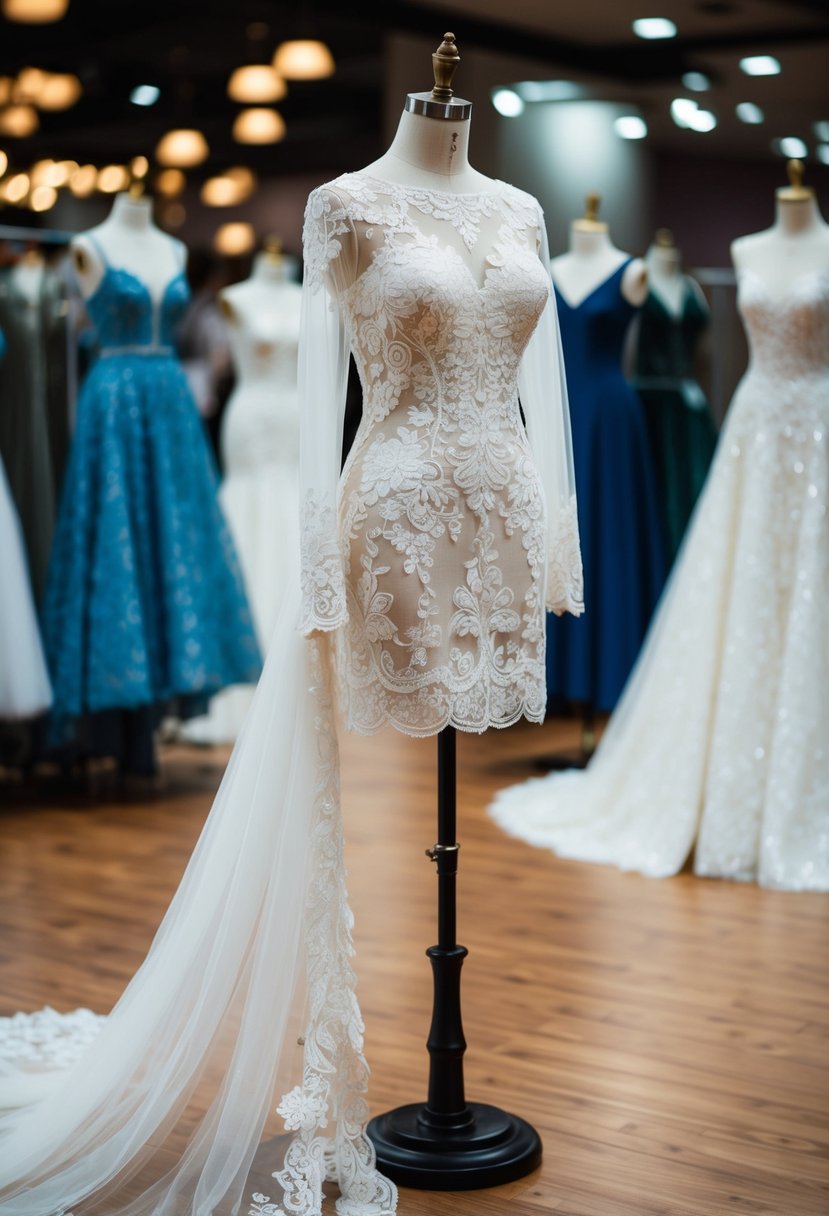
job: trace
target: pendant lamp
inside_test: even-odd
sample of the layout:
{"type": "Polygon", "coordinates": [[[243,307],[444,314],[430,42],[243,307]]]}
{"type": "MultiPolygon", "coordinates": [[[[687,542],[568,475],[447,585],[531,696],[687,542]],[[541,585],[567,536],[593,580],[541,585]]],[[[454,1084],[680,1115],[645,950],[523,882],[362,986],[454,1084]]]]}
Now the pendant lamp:
{"type": "Polygon", "coordinates": [[[58,21],[65,15],[68,8],[69,0],[2,0],[2,14],[8,20],[17,22],[35,24],[44,24],[58,21]]]}
{"type": "Polygon", "coordinates": [[[241,256],[248,253],[255,247],[255,234],[252,224],[244,222],[230,222],[220,226],[214,237],[213,245],[216,252],[230,256],[241,256]]]}
{"type": "Polygon", "coordinates": [[[276,50],[273,61],[273,65],[278,74],[288,80],[313,80],[326,78],[334,73],[335,67],[333,56],[325,43],[315,39],[296,39],[283,42],[276,50]]]}
{"type": "Polygon", "coordinates": [[[39,128],[39,120],[37,112],[30,104],[13,104],[0,111],[0,132],[15,138],[25,138],[33,134],[39,128]]]}
{"type": "Polygon", "coordinates": [[[173,129],[163,136],[156,148],[156,160],[160,165],[184,168],[193,167],[202,163],[209,156],[209,147],[203,134],[199,130],[188,128],[173,129]]]}
{"type": "Polygon", "coordinates": [[[228,96],[233,100],[245,104],[269,103],[279,101],[286,95],[287,87],[284,80],[270,64],[249,64],[238,68],[230,76],[227,87],[228,96]]]}
{"type": "Polygon", "coordinates": [[[286,130],[284,120],[277,110],[267,108],[248,108],[239,113],[233,125],[233,138],[240,143],[255,145],[263,145],[277,142],[283,138],[286,130]]]}

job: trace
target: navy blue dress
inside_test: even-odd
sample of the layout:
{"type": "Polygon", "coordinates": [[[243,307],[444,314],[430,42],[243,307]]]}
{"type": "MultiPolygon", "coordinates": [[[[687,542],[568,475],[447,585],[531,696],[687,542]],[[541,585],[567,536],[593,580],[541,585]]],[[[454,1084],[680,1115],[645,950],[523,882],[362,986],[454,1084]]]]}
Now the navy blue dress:
{"type": "Polygon", "coordinates": [[[547,678],[548,708],[554,710],[566,702],[582,702],[597,710],[613,710],[639,651],[666,575],[666,558],[653,465],[641,402],[621,372],[623,342],[636,310],[620,292],[621,278],[630,258],[574,308],[556,291],[570,405],[580,533],[584,568],[585,613],[581,618],[547,616],[547,678]]]}
{"type": "Polygon", "coordinates": [[[190,298],[183,270],[173,277],[158,303],[137,275],[105,264],[104,278],[86,304],[101,346],[79,397],[76,428],[63,487],[42,612],[45,647],[54,689],[53,742],[71,738],[73,719],[114,709],[160,713],[169,709],[184,715],[203,710],[207,698],[229,684],[256,682],[260,669],[260,656],[237,557],[217,500],[218,475],[189,386],[173,349],[173,336],[190,298]]]}

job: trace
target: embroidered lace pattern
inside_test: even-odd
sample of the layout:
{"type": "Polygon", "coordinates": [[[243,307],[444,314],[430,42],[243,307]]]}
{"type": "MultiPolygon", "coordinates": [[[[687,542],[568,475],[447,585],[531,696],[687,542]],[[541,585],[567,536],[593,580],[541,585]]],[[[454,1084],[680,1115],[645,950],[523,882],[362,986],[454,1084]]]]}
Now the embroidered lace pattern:
{"type": "Polygon", "coordinates": [[[518,397],[519,369],[541,316],[551,306],[549,276],[539,256],[543,219],[535,199],[500,182],[492,193],[457,195],[382,183],[362,175],[345,175],[311,194],[305,225],[306,284],[341,318],[363,387],[363,418],[338,486],[305,485],[303,531],[303,583],[306,629],[338,629],[335,644],[339,690],[349,727],[368,733],[389,722],[411,734],[432,734],[450,722],[470,731],[509,725],[523,715],[539,722],[545,711],[544,610],[581,612],[581,570],[574,496],[557,491],[552,502],[542,477],[527,404],[528,432],[521,422],[518,397]]]}

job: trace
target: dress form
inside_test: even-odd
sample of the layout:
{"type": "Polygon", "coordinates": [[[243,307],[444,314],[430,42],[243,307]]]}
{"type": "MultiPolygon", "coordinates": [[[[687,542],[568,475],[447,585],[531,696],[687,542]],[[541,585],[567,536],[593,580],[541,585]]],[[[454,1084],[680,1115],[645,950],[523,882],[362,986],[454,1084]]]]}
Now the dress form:
{"type": "Polygon", "coordinates": [[[647,252],[645,259],[648,270],[650,292],[657,296],[668,312],[675,317],[680,314],[684,303],[685,281],[682,271],[682,261],[681,252],[675,244],[671,233],[666,229],[659,229],[647,252]]]}
{"type": "Polygon", "coordinates": [[[27,251],[14,268],[13,274],[16,285],[30,306],[35,306],[39,299],[44,275],[45,267],[42,255],[38,249],[32,249],[27,251]]]}
{"type": "Polygon", "coordinates": [[[112,268],[126,270],[136,275],[146,284],[154,300],[159,300],[170,281],[184,267],[183,246],[156,227],[152,219],[152,200],[146,197],[123,193],[116,196],[109,217],[87,234],[80,234],[71,243],[77,277],[84,298],[88,299],[99,287],[106,269],[101,251],[112,268]]]}
{"type": "Polygon", "coordinates": [[[758,276],[770,291],[783,291],[799,276],[829,268],[829,226],[821,216],[813,189],[802,186],[803,172],[802,162],[794,160],[788,163],[790,186],[777,189],[775,222],[769,229],[737,239],[731,246],[732,258],[738,275],[748,271],[758,276]]]}
{"type": "MultiPolygon", "coordinates": [[[[570,248],[568,252],[553,259],[551,265],[552,276],[560,291],[572,307],[576,307],[616,270],[629,256],[614,245],[610,239],[608,225],[597,218],[600,199],[596,193],[587,196],[585,215],[572,223],[570,233],[570,248]]],[[[643,303],[648,291],[648,269],[643,259],[633,258],[622,274],[620,290],[629,303],[637,307],[643,303]]]]}

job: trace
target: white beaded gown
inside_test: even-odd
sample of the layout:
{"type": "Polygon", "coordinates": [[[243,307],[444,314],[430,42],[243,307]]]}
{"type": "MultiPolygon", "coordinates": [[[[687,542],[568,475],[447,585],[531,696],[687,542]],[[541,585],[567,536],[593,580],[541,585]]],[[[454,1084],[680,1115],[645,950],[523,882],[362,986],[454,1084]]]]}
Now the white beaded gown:
{"type": "Polygon", "coordinates": [[[829,270],[799,275],[785,291],[771,293],[754,271],[739,275],[739,302],[750,340],[751,364],[736,392],[708,479],[646,646],[601,745],[586,771],[538,778],[500,792],[490,812],[509,833],[568,857],[611,864],[658,877],[678,872],[693,849],[695,873],[790,889],[829,889],[829,350],[829,270]]]}
{"type": "MultiPolygon", "coordinates": [[[[582,582],[567,405],[543,220],[536,200],[500,182],[481,194],[458,195],[394,185],[356,173],[313,191],[306,211],[303,310],[299,357],[301,541],[284,559],[286,587],[262,677],[201,838],[147,958],[92,1044],[66,1073],[48,1078],[46,1096],[0,1118],[0,1216],[320,1216],[325,1180],[338,1184],[338,1216],[388,1216],[396,1210],[396,1187],[378,1173],[366,1131],[366,1067],[352,961],[351,917],[345,885],[330,667],[348,724],[368,732],[386,723],[416,734],[433,734],[449,722],[471,731],[544,715],[544,609],[581,611],[582,582]],[[339,475],[349,351],[353,351],[363,387],[364,416],[343,476],[339,475]],[[251,1169],[271,1174],[266,1190],[252,1186],[251,1169]]],[[[26,1083],[0,1054],[0,1100],[26,1083]]]]}
{"type": "MultiPolygon", "coordinates": [[[[278,285],[268,310],[260,315],[247,315],[227,328],[237,381],[222,418],[220,443],[225,474],[219,490],[219,501],[228,524],[240,563],[261,652],[267,650],[285,587],[284,548],[297,542],[299,427],[297,373],[301,290],[298,284],[287,281],[278,285]]],[[[234,742],[253,698],[252,686],[233,686],[213,697],[207,714],[181,724],[180,737],[198,744],[234,742]]]]}

